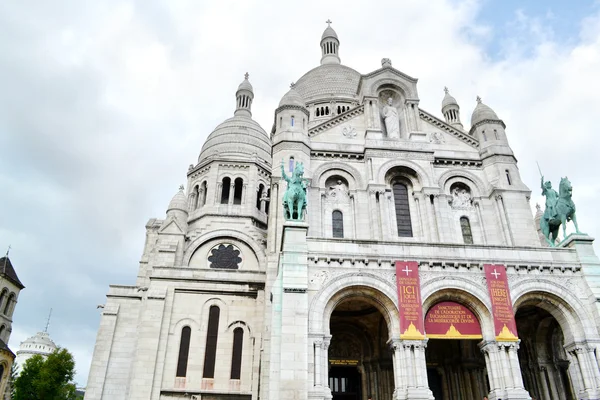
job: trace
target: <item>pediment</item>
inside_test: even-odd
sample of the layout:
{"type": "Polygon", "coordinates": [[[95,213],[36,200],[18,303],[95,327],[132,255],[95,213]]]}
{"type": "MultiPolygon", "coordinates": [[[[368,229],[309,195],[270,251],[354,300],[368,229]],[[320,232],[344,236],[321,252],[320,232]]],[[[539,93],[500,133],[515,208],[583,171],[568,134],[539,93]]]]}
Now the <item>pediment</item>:
{"type": "Polygon", "coordinates": [[[433,132],[439,132],[443,134],[442,138],[447,138],[447,143],[459,145],[457,144],[459,143],[467,149],[470,150],[474,149],[478,150],[479,146],[478,140],[466,133],[448,124],[444,121],[421,109],[419,109],[419,114],[421,121],[421,129],[430,135],[430,142],[435,143],[440,141],[435,138],[436,135],[432,135],[433,132]]]}
{"type": "Polygon", "coordinates": [[[175,219],[171,218],[171,219],[165,221],[159,231],[160,234],[174,234],[179,235],[184,234],[184,232],[179,225],[175,219]]]}
{"type": "Polygon", "coordinates": [[[378,89],[383,86],[388,85],[396,86],[402,89],[404,96],[408,99],[418,99],[418,96],[416,86],[418,79],[412,77],[390,66],[387,66],[361,76],[358,87],[359,97],[372,96],[377,96],[378,89]]]}
{"type": "Polygon", "coordinates": [[[362,116],[364,113],[364,104],[355,108],[338,115],[309,129],[309,136],[314,141],[318,136],[317,140],[333,134],[338,136],[338,140],[345,139],[364,139],[363,119],[362,116]]]}

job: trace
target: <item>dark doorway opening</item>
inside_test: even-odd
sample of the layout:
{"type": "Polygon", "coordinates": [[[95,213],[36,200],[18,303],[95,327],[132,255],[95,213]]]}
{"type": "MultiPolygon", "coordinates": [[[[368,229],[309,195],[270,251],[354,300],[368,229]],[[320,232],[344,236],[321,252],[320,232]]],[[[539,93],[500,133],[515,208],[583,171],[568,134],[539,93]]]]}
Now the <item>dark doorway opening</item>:
{"type": "Polygon", "coordinates": [[[332,392],[333,400],[361,400],[361,375],[356,367],[331,367],[329,374],[329,386],[332,392]]]}
{"type": "Polygon", "coordinates": [[[429,339],[426,351],[427,370],[429,386],[436,400],[479,400],[488,395],[490,389],[487,374],[484,357],[477,345],[481,340],[465,339],[429,339]]]}
{"type": "Polygon", "coordinates": [[[558,322],[547,310],[531,305],[524,305],[517,310],[515,317],[519,337],[521,341],[518,354],[524,386],[532,397],[542,400],[573,400],[577,398],[575,395],[568,371],[570,362],[564,349],[564,339],[562,330],[558,322]]]}

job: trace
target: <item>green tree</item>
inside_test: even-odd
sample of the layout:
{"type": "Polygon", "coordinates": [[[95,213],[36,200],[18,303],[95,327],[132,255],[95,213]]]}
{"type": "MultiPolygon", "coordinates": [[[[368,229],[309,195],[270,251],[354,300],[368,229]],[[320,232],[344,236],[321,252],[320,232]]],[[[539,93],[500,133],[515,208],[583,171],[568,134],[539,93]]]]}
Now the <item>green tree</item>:
{"type": "Polygon", "coordinates": [[[40,355],[35,355],[26,361],[21,374],[16,380],[14,385],[16,389],[12,400],[71,400],[76,399],[75,392],[75,386],[73,382],[75,362],[71,354],[66,349],[58,348],[48,356],[45,361],[40,355]]]}

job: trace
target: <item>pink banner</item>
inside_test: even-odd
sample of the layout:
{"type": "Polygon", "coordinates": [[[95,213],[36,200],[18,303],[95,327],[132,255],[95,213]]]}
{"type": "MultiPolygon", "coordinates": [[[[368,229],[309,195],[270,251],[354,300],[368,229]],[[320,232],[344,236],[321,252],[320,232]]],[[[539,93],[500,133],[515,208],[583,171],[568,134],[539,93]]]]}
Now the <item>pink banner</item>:
{"type": "Polygon", "coordinates": [[[413,261],[408,262],[400,261],[396,261],[396,275],[399,305],[400,327],[401,339],[424,339],[424,326],[422,305],[420,289],[420,283],[418,271],[418,263],[413,261]]]}
{"type": "Polygon", "coordinates": [[[518,340],[518,336],[509,289],[505,265],[500,265],[484,264],[484,269],[492,306],[492,310],[494,321],[496,340],[510,341],[514,341],[518,340]]]}

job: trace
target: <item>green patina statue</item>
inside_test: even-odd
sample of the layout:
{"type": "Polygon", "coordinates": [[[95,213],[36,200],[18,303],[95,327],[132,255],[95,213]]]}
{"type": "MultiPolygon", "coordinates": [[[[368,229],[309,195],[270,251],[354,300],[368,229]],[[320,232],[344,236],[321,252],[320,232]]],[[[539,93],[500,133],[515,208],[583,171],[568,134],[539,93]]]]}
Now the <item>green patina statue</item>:
{"type": "Polygon", "coordinates": [[[541,181],[542,195],[546,196],[545,210],[540,222],[540,226],[543,234],[551,247],[554,247],[557,239],[560,226],[562,225],[563,229],[563,237],[566,238],[566,223],[572,219],[575,226],[576,233],[580,233],[577,222],[575,213],[576,209],[575,205],[572,200],[572,188],[571,183],[567,177],[561,179],[559,187],[559,194],[554,190],[550,181],[544,182],[543,175],[541,181]]]}
{"type": "Polygon", "coordinates": [[[281,162],[281,169],[282,177],[287,183],[287,188],[283,196],[284,213],[286,220],[295,220],[300,221],[304,220],[303,210],[306,210],[307,200],[306,191],[306,180],[303,176],[304,172],[304,168],[302,163],[296,163],[296,164],[291,177],[288,177],[285,172],[283,159],[281,162]]]}

